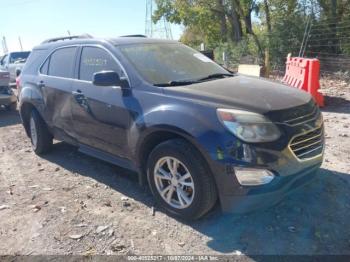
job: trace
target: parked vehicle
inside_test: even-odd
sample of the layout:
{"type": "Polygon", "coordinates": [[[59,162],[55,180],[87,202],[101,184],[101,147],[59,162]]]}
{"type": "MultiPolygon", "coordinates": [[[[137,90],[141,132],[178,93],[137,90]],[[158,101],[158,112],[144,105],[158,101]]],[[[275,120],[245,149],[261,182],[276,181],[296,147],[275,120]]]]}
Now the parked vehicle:
{"type": "Polygon", "coordinates": [[[10,110],[16,110],[17,106],[17,100],[15,95],[9,85],[10,77],[10,76],[9,72],[0,70],[0,107],[3,106],[7,107],[10,110]]]}
{"type": "Polygon", "coordinates": [[[15,83],[16,79],[19,75],[30,53],[29,51],[23,51],[19,52],[11,52],[6,54],[1,58],[0,63],[0,69],[7,71],[10,73],[10,84],[15,83]]]}
{"type": "Polygon", "coordinates": [[[19,89],[20,113],[26,133],[31,139],[33,149],[38,154],[44,154],[51,148],[53,137],[76,146],[81,152],[138,172],[141,183],[147,180],[157,202],[171,213],[184,218],[199,218],[211,210],[219,197],[223,211],[244,212],[275,204],[288,192],[311,180],[322,163],[324,147],[323,122],[321,112],[308,93],[274,82],[230,73],[202,54],[178,42],[137,37],[122,37],[114,39],[96,39],[88,37],[70,37],[47,40],[33,50],[21,75],[19,89]]]}

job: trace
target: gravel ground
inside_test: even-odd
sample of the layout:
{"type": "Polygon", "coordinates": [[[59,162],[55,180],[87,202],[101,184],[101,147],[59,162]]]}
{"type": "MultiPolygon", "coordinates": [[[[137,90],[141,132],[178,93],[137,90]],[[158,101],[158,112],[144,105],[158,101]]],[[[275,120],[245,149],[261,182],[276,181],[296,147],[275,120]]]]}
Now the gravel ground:
{"type": "Polygon", "coordinates": [[[130,172],[78,153],[75,148],[63,143],[56,143],[52,152],[41,159],[32,152],[29,140],[25,135],[17,112],[0,111],[0,255],[51,255],[74,254],[78,255],[111,254],[136,254],[140,255],[161,254],[194,255],[243,254],[251,258],[260,254],[350,254],[350,86],[344,82],[325,79],[322,83],[324,93],[328,95],[327,100],[328,106],[323,109],[326,128],[326,157],[317,179],[286,198],[278,205],[267,210],[245,215],[222,215],[218,206],[205,217],[199,221],[189,223],[170,217],[157,208],[149,191],[139,187],[136,176],[130,172]]]}

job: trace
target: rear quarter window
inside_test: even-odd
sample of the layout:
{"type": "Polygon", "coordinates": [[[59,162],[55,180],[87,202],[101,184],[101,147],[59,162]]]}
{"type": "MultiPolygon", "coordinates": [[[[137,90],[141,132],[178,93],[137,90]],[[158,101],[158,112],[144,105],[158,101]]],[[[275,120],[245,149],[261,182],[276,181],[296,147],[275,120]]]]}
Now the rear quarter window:
{"type": "Polygon", "coordinates": [[[42,74],[47,75],[48,73],[49,64],[50,58],[48,58],[42,66],[41,65],[40,72],[42,74]]]}
{"type": "Polygon", "coordinates": [[[33,50],[29,56],[24,67],[22,71],[22,74],[35,74],[37,73],[39,68],[48,54],[48,50],[44,49],[35,49],[37,50],[33,50]]]}
{"type": "Polygon", "coordinates": [[[75,47],[67,47],[56,50],[50,57],[50,60],[48,68],[48,75],[53,76],[67,78],[73,78],[74,65],[76,52],[77,48],[75,47]]]}

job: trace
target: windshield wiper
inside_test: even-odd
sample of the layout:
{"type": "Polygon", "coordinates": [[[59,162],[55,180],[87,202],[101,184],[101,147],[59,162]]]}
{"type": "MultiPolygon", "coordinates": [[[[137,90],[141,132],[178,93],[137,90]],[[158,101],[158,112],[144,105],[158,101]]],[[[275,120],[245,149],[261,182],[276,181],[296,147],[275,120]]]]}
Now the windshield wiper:
{"type": "Polygon", "coordinates": [[[154,84],[154,86],[163,87],[180,86],[184,86],[193,84],[198,83],[198,81],[192,80],[183,80],[179,81],[170,81],[167,83],[154,84]]]}
{"type": "Polygon", "coordinates": [[[235,74],[227,73],[215,73],[217,74],[212,74],[197,80],[198,82],[208,80],[220,78],[229,77],[233,77],[234,75],[235,74]]]}
{"type": "Polygon", "coordinates": [[[164,87],[179,86],[184,86],[202,82],[207,80],[220,78],[229,77],[233,77],[234,75],[235,74],[225,73],[215,73],[217,74],[212,74],[205,77],[201,78],[197,80],[184,80],[174,81],[170,81],[167,83],[154,84],[154,86],[164,87]]]}

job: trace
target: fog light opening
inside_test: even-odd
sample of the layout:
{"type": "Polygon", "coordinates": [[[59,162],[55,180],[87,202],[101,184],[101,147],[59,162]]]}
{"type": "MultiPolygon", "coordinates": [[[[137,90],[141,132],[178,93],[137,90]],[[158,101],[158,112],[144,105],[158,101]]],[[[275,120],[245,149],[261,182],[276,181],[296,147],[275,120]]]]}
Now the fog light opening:
{"type": "Polygon", "coordinates": [[[259,169],[247,168],[236,167],[235,170],[235,174],[238,181],[242,186],[255,186],[268,184],[273,180],[275,176],[271,171],[263,169],[259,169]]]}

